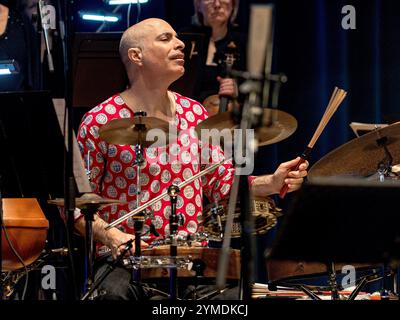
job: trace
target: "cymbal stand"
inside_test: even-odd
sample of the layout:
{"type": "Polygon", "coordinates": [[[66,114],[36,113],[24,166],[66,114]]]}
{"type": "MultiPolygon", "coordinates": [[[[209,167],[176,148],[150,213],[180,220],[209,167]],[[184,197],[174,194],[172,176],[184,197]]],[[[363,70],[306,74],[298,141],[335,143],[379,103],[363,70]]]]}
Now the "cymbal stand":
{"type": "Polygon", "coordinates": [[[379,181],[382,182],[385,180],[385,177],[388,177],[392,171],[393,158],[390,152],[387,147],[388,138],[386,136],[381,138],[379,132],[377,132],[378,136],[378,138],[376,142],[378,146],[383,148],[384,150],[385,155],[384,159],[380,162],[379,162],[377,171],[378,173],[379,181]]]}
{"type": "MultiPolygon", "coordinates": [[[[170,247],[170,257],[177,257],[177,236],[179,220],[177,213],[176,214],[177,197],[180,190],[178,186],[171,184],[168,189],[168,194],[170,197],[171,206],[170,221],[170,242],[171,240],[170,247]]],[[[177,296],[177,268],[173,266],[170,270],[170,300],[176,300],[177,296]]]]}
{"type": "Polygon", "coordinates": [[[98,210],[99,205],[95,204],[89,204],[81,208],[81,211],[84,216],[85,222],[85,253],[87,261],[87,265],[86,268],[87,272],[86,285],[86,290],[90,290],[92,285],[94,281],[94,274],[93,270],[94,260],[94,254],[93,245],[94,241],[93,236],[93,227],[94,215],[98,210]]]}
{"type": "Polygon", "coordinates": [[[103,272],[98,278],[97,280],[93,282],[92,286],[90,288],[86,293],[80,300],[82,300],[93,299],[92,295],[94,292],[110,273],[119,265],[120,265],[126,253],[129,252],[132,247],[133,240],[130,240],[125,243],[125,247],[122,251],[120,256],[110,264],[107,267],[103,272]]]}

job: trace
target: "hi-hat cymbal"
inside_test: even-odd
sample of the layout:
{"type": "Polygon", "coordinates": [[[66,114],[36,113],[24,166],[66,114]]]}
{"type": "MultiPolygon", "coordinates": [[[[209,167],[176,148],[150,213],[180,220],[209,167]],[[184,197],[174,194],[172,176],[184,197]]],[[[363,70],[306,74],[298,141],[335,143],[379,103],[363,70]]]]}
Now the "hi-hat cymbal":
{"type": "MultiPolygon", "coordinates": [[[[100,196],[96,194],[92,193],[88,193],[84,194],[80,197],[75,199],[75,206],[78,208],[82,208],[89,205],[93,205],[104,206],[112,204],[122,204],[127,203],[120,200],[103,198],[100,196]]],[[[64,205],[64,198],[57,198],[52,200],[48,200],[48,203],[63,207],[64,205]]]]}
{"type": "MultiPolygon", "coordinates": [[[[287,138],[295,132],[297,128],[297,121],[293,116],[280,110],[265,108],[263,115],[263,125],[255,131],[259,142],[259,146],[269,145],[283,140],[287,138]],[[273,119],[272,123],[268,124],[269,119],[273,119]]],[[[219,130],[228,129],[233,129],[238,128],[234,121],[233,113],[230,111],[226,112],[220,113],[203,121],[196,126],[196,131],[200,139],[201,137],[201,129],[215,129],[219,130]]]]}
{"type": "Polygon", "coordinates": [[[99,131],[100,137],[107,142],[114,144],[125,145],[134,145],[139,144],[144,148],[152,145],[160,147],[167,144],[170,137],[169,127],[169,123],[158,118],[145,116],[143,117],[137,117],[117,119],[112,120],[100,128],[99,131]],[[158,129],[153,131],[152,131],[148,138],[155,139],[152,141],[146,141],[146,138],[150,130],[154,129],[158,129]]]}
{"type": "Polygon", "coordinates": [[[385,152],[383,147],[379,146],[377,140],[382,139],[386,140],[386,145],[388,150],[393,158],[393,164],[400,164],[400,122],[388,126],[368,133],[352,140],[337,148],[316,162],[309,171],[309,177],[326,176],[350,176],[367,177],[377,172],[379,163],[385,159],[385,152]]]}

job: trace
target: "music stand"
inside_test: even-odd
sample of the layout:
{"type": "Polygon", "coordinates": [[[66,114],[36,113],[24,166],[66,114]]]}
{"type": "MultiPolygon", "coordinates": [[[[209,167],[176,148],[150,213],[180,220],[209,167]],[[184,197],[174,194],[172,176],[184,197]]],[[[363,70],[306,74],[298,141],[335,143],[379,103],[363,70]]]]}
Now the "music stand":
{"type": "Polygon", "coordinates": [[[369,263],[373,264],[380,263],[397,262],[400,255],[400,231],[398,227],[400,222],[400,216],[394,202],[400,194],[400,182],[395,180],[388,180],[381,182],[350,178],[313,178],[311,182],[306,183],[297,194],[284,218],[283,222],[272,247],[266,259],[319,262],[328,263],[369,263]]]}
{"type": "Polygon", "coordinates": [[[73,72],[73,107],[81,107],[92,108],[116,93],[124,91],[128,84],[128,79],[122,62],[119,55],[119,44],[122,34],[121,32],[115,32],[95,33],[85,32],[81,33],[77,32],[74,36],[72,56],[73,64],[72,70],[73,72]]]}

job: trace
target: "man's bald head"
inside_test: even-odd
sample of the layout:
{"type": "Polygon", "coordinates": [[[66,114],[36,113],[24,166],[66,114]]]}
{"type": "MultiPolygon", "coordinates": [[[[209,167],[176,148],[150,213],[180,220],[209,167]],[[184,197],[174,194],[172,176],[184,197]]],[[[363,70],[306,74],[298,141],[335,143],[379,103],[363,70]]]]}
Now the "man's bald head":
{"type": "Polygon", "coordinates": [[[129,61],[128,52],[129,48],[138,48],[142,51],[144,49],[146,40],[150,33],[152,31],[156,28],[161,25],[169,24],[165,21],[161,19],[155,18],[149,18],[138,23],[132,26],[125,31],[122,36],[120,41],[119,48],[119,53],[121,58],[126,68],[129,61]]]}

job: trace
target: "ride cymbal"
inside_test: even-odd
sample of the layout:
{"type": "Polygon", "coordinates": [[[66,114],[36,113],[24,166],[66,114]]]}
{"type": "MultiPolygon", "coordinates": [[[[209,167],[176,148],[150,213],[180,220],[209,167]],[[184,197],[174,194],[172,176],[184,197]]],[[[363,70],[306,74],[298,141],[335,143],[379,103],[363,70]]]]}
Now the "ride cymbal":
{"type": "MultiPolygon", "coordinates": [[[[255,131],[259,142],[259,146],[269,145],[283,140],[287,138],[295,132],[297,128],[297,121],[293,116],[283,111],[279,110],[266,108],[263,113],[263,117],[262,126],[255,131]]],[[[231,110],[226,112],[220,113],[206,119],[196,126],[196,131],[200,139],[201,137],[201,129],[216,129],[220,131],[224,129],[234,129],[239,127],[235,124],[233,112],[231,110]]]]}
{"type": "Polygon", "coordinates": [[[366,177],[376,173],[380,163],[385,160],[386,154],[382,144],[386,145],[389,152],[393,159],[392,164],[400,164],[400,121],[389,126],[373,131],[354,139],[335,149],[322,158],[312,166],[308,173],[309,177],[326,176],[351,176],[366,177]]]}

